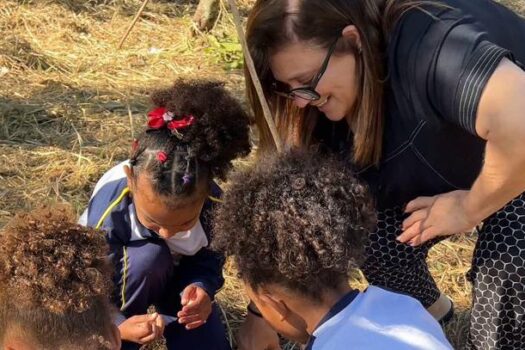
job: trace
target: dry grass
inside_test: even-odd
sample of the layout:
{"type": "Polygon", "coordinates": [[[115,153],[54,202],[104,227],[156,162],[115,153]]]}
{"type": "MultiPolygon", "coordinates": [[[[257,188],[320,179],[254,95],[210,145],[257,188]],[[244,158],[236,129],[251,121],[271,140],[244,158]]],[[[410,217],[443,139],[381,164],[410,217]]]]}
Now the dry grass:
{"type": "MultiPolygon", "coordinates": [[[[148,93],[153,87],[166,85],[179,76],[223,79],[234,92],[242,97],[242,73],[238,70],[224,70],[225,63],[234,68],[238,58],[237,45],[231,19],[224,9],[210,36],[192,32],[191,16],[196,5],[194,1],[152,1],[121,50],[116,49],[119,40],[140,4],[141,0],[2,0],[0,4],[0,143],[0,228],[16,210],[31,207],[44,202],[67,201],[80,210],[86,205],[89,194],[97,178],[115,162],[126,157],[129,143],[143,122],[144,113],[148,108],[148,93]]],[[[443,242],[430,252],[429,265],[442,290],[453,298],[459,311],[457,318],[446,328],[451,339],[460,349],[466,331],[470,298],[470,286],[464,277],[469,267],[474,238],[464,236],[460,240],[443,242]]],[[[226,286],[219,296],[230,332],[234,332],[242,321],[245,299],[232,269],[228,268],[226,286]]],[[[525,12],[525,0],[506,1],[517,10],[525,12]]],[[[252,0],[241,0],[242,9],[246,12],[252,0]]],[[[353,281],[362,286],[363,280],[353,281]]]]}

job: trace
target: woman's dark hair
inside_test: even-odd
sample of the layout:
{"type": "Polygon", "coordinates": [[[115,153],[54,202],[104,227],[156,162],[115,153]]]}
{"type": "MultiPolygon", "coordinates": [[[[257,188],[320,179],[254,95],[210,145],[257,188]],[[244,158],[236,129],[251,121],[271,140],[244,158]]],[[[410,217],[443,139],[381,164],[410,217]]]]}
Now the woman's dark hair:
{"type": "MultiPolygon", "coordinates": [[[[432,1],[404,0],[295,0],[258,0],[249,15],[247,26],[247,42],[267,99],[281,137],[284,142],[299,147],[311,144],[316,123],[320,113],[315,107],[299,109],[294,106],[293,102],[273,93],[272,88],[275,81],[269,66],[270,55],[290,43],[301,41],[326,49],[336,38],[341,36],[343,28],[349,25],[355,25],[360,34],[362,51],[358,53],[357,44],[348,39],[339,40],[334,55],[351,52],[355,54],[359,88],[356,104],[350,119],[354,139],[353,146],[353,157],[356,164],[362,165],[377,164],[381,155],[382,145],[384,105],[383,100],[386,75],[385,62],[385,43],[392,28],[398,19],[407,11],[432,1]]],[[[246,68],[245,73],[248,99],[255,114],[255,120],[260,132],[259,151],[274,150],[275,147],[251,78],[246,68]]]]}
{"type": "Polygon", "coordinates": [[[108,298],[111,291],[111,272],[107,259],[107,247],[103,233],[73,223],[74,216],[68,208],[63,206],[57,206],[38,209],[32,212],[18,215],[9,222],[0,234],[0,317],[0,344],[8,329],[19,330],[40,349],[59,349],[67,343],[76,348],[89,349],[106,349],[112,328],[111,307],[108,298]]]}
{"type": "Polygon", "coordinates": [[[248,155],[251,149],[249,137],[249,119],[239,102],[226,91],[222,83],[213,81],[185,80],[177,80],[172,87],[154,92],[151,97],[155,106],[164,108],[173,115],[173,120],[182,120],[191,116],[195,119],[192,124],[175,133],[166,126],[156,129],[148,129],[139,137],[133,150],[130,159],[135,178],[141,172],[147,173],[151,179],[154,190],[160,195],[181,198],[191,196],[209,183],[214,178],[224,179],[235,158],[248,155]],[[157,158],[161,151],[167,157],[161,161],[157,158]]]}
{"type": "Polygon", "coordinates": [[[215,229],[214,248],[234,258],[240,277],[256,290],[263,285],[274,284],[287,288],[292,291],[317,299],[328,289],[335,289],[361,264],[364,254],[364,248],[370,229],[374,226],[375,218],[371,200],[365,187],[359,183],[348,168],[333,158],[314,153],[292,152],[273,159],[262,159],[254,168],[231,175],[229,188],[224,195],[224,203],[218,207],[214,221],[215,229]]]}

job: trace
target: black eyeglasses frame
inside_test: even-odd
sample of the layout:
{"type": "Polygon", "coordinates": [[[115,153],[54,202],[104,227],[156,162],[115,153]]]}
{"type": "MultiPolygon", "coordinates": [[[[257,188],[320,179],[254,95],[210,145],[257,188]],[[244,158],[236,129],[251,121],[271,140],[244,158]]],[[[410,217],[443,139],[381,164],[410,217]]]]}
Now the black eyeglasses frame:
{"type": "MultiPolygon", "coordinates": [[[[329,46],[328,52],[322,64],[320,69],[317,73],[312,80],[309,85],[292,89],[287,92],[279,91],[274,89],[274,93],[280,96],[290,99],[301,98],[312,102],[317,101],[322,97],[315,89],[326,71],[332,55],[335,50],[339,37],[329,46]]],[[[276,83],[274,83],[274,87],[276,87],[276,83]]]]}

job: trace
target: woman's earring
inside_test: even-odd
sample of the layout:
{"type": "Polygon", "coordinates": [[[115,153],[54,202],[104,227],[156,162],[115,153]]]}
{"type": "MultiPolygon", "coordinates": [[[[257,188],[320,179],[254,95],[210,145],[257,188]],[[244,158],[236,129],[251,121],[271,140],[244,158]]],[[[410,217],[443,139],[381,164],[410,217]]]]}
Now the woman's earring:
{"type": "Polygon", "coordinates": [[[359,55],[362,55],[363,50],[362,52],[362,46],[360,46],[359,45],[358,50],[359,55]]]}

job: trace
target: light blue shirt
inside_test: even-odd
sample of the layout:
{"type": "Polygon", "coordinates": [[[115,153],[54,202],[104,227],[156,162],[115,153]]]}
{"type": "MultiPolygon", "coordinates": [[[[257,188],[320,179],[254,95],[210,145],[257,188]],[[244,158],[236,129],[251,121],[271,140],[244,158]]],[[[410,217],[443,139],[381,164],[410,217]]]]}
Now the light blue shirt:
{"type": "Polygon", "coordinates": [[[336,304],[323,319],[315,330],[306,349],[311,350],[336,350],[341,349],[356,350],[360,349],[375,350],[448,350],[453,349],[439,324],[426,310],[419,301],[406,295],[394,293],[375,286],[371,286],[361,293],[354,291],[349,293],[336,304]]]}

